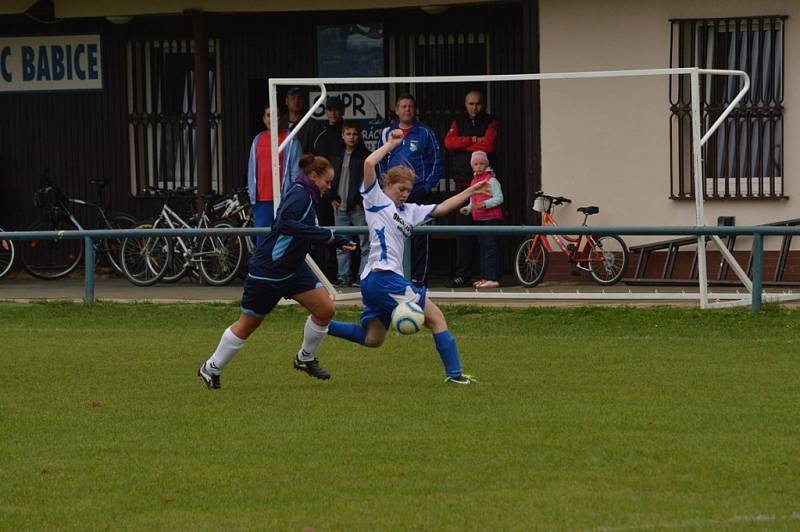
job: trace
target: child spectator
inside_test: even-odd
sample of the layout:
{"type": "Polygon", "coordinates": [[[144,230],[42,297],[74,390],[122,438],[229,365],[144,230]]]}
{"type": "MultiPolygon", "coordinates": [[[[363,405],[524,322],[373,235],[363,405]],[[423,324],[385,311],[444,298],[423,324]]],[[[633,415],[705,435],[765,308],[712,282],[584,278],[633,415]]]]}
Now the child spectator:
{"type": "MultiPolygon", "coordinates": [[[[500,184],[491,168],[486,153],[482,151],[474,151],[471,156],[470,163],[473,170],[473,178],[470,184],[472,186],[488,181],[490,185],[490,191],[476,193],[470,199],[468,205],[460,209],[461,213],[465,215],[471,214],[476,226],[488,226],[499,225],[503,219],[503,214],[500,206],[503,202],[503,196],[500,184]]],[[[474,283],[475,288],[495,288],[499,287],[497,258],[498,238],[495,234],[479,234],[478,238],[480,253],[480,261],[481,279],[474,283]]]]}

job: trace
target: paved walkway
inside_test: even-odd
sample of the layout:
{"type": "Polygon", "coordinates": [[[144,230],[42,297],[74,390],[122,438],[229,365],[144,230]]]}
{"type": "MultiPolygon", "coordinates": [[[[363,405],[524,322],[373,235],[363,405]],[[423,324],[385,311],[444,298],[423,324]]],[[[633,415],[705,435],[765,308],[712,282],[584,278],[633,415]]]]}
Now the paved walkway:
{"type": "MultiPolygon", "coordinates": [[[[544,283],[532,289],[511,286],[493,290],[458,289],[454,290],[445,288],[434,280],[430,289],[431,297],[442,303],[504,306],[583,305],[591,304],[620,305],[664,305],[697,306],[699,302],[697,287],[659,287],[629,286],[621,283],[612,287],[603,287],[588,283],[544,283]]],[[[167,303],[184,302],[235,302],[241,298],[241,283],[237,281],[225,287],[200,286],[186,279],[174,284],[160,284],[150,287],[136,287],[123,278],[108,276],[97,276],[95,283],[95,299],[107,301],[143,301],[167,303]]],[[[50,300],[83,301],[85,292],[84,279],[79,275],[56,281],[42,281],[20,273],[0,280],[0,299],[20,302],[50,300]]],[[[337,303],[343,305],[360,305],[360,293],[357,288],[342,289],[337,303]]],[[[738,292],[743,294],[743,290],[713,287],[710,291],[711,296],[723,301],[731,298],[738,292]]],[[[791,291],[770,291],[776,294],[792,295],[791,291]]]]}

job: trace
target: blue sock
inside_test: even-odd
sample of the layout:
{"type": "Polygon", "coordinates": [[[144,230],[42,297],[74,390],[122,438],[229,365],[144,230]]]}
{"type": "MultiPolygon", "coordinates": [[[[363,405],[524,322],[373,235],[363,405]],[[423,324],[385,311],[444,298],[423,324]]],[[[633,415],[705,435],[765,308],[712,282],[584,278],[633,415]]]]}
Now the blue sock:
{"type": "Polygon", "coordinates": [[[433,335],[436,347],[444,366],[446,375],[452,377],[460,376],[462,372],[460,358],[455,339],[449,332],[449,329],[433,335]]]}
{"type": "Polygon", "coordinates": [[[364,345],[367,331],[364,327],[359,324],[335,321],[331,321],[328,326],[328,334],[337,337],[345,339],[359,344],[364,345]]]}

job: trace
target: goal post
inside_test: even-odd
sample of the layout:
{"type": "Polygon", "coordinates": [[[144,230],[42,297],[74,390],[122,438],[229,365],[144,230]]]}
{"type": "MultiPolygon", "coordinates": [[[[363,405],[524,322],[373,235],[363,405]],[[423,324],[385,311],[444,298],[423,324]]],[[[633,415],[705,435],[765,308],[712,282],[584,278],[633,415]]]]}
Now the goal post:
{"type": "MultiPolygon", "coordinates": [[[[268,83],[268,93],[271,110],[270,133],[274,202],[276,211],[280,203],[280,193],[279,154],[307,121],[313,119],[314,112],[325,102],[328,85],[398,84],[480,82],[535,81],[576,79],[642,77],[653,76],[685,75],[690,76],[692,144],[696,226],[708,226],[704,210],[704,180],[702,158],[702,148],[743,98],[750,88],[750,79],[746,72],[737,70],[703,69],[696,67],[679,68],[543,73],[511,74],[495,74],[460,76],[406,76],[384,77],[316,78],[269,78],[268,83]],[[741,89],[712,125],[703,133],[701,128],[700,99],[700,78],[704,75],[738,76],[742,82],[741,89]],[[320,95],[282,143],[278,145],[278,134],[277,91],[279,86],[317,86],[320,90],[320,95]]],[[[697,237],[700,308],[709,308],[706,250],[706,237],[701,235],[697,237]]],[[[719,249],[724,259],[750,293],[753,284],[718,236],[712,236],[711,240],[719,249]]],[[[329,291],[334,290],[315,264],[312,268],[329,291]]],[[[307,256],[306,261],[311,265],[314,261],[307,256]]]]}

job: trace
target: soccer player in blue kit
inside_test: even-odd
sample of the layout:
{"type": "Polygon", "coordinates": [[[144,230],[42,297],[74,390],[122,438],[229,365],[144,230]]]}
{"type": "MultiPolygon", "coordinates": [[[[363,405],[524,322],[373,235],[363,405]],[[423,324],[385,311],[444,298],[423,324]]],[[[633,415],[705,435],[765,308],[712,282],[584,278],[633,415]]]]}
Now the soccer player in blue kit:
{"type": "Polygon", "coordinates": [[[305,324],[301,349],[294,358],[293,367],[318,379],[327,380],[331,375],[319,365],[316,354],[328,330],[328,325],[334,314],[333,303],[318,279],[304,261],[312,243],[334,244],[348,251],[354,251],[356,247],[350,240],[318,226],[315,207],[321,196],[329,189],[335,172],[327,159],[307,154],[301,157],[299,163],[302,173],[286,193],[272,225],[272,230],[253,255],[245,281],[239,319],[225,330],[214,353],[198,370],[197,374],[208,389],[219,389],[221,372],[244,345],[247,338],[259,327],[263,320],[282,298],[292,298],[311,312],[305,324]]]}
{"type": "Polygon", "coordinates": [[[370,239],[370,251],[367,264],[362,272],[360,285],[364,307],[359,324],[331,321],[328,327],[328,334],[369,347],[379,347],[385,340],[393,309],[402,301],[414,301],[424,309],[425,325],[431,329],[436,347],[444,366],[447,383],[468,384],[475,382],[475,378],[462,373],[460,357],[454,337],[450,334],[444,315],[437,305],[427,297],[427,289],[416,287],[401,274],[405,243],[413,227],[423,223],[434,217],[441,217],[462,206],[472,195],[488,188],[485,183],[472,186],[436,205],[421,205],[405,202],[414,186],[415,174],[411,168],[399,166],[389,169],[384,177],[384,191],[377,185],[375,166],[403,141],[403,132],[399,129],[390,132],[387,143],[368,156],[364,164],[364,179],[361,189],[370,239]]]}

